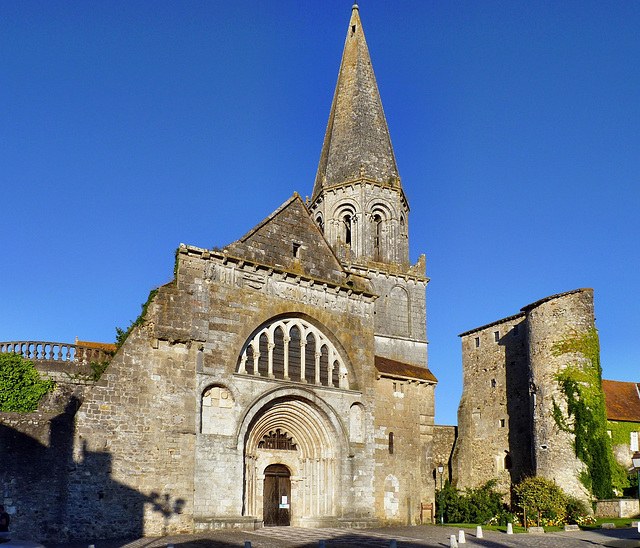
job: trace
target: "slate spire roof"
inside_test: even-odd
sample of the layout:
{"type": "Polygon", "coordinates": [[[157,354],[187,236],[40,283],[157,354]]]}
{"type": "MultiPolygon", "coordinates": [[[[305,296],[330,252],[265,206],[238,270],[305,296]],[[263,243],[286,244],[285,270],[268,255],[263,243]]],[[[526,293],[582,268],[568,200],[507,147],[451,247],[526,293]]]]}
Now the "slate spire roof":
{"type": "Polygon", "coordinates": [[[350,181],[363,178],[400,188],[400,179],[385,117],[359,14],[358,4],[353,6],[337,83],[312,196],[313,202],[324,189],[350,181]]]}

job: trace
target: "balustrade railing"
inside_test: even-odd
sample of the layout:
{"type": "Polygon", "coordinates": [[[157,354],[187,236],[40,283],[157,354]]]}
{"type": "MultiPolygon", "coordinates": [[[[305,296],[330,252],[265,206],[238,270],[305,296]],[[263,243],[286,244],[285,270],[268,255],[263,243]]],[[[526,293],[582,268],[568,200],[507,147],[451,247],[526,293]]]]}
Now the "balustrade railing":
{"type": "Polygon", "coordinates": [[[16,353],[21,355],[25,359],[37,361],[48,361],[73,363],[78,365],[83,364],[88,364],[93,362],[100,363],[111,359],[112,353],[106,351],[99,348],[95,348],[81,345],[51,342],[29,341],[13,341],[9,342],[0,342],[0,353],[16,353]]]}

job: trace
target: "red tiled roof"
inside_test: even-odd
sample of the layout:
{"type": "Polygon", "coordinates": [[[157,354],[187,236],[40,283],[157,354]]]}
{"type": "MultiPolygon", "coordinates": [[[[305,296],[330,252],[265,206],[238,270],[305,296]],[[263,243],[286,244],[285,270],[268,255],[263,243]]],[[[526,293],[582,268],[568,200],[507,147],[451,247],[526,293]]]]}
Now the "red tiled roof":
{"type": "Polygon", "coordinates": [[[375,356],[375,366],[380,373],[396,377],[417,379],[429,381],[437,383],[437,380],[428,368],[408,364],[379,356],[375,356]]]}
{"type": "Polygon", "coordinates": [[[633,422],[640,422],[640,385],[635,383],[605,380],[602,380],[602,386],[604,394],[608,420],[626,421],[633,422]]]}
{"type": "Polygon", "coordinates": [[[110,343],[104,343],[85,341],[81,341],[77,340],[75,344],[81,346],[98,349],[108,352],[116,352],[117,348],[116,344],[110,343]]]}

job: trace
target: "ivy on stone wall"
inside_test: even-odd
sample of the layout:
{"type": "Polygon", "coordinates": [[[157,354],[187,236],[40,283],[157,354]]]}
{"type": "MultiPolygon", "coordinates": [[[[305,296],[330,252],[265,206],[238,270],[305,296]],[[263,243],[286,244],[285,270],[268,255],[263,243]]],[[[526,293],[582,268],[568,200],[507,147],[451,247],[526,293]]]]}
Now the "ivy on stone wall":
{"type": "Polygon", "coordinates": [[[619,477],[620,467],[613,457],[611,441],[607,432],[606,408],[602,388],[599,340],[597,331],[594,327],[585,332],[577,332],[555,344],[552,350],[555,356],[571,354],[578,356],[555,376],[564,397],[566,408],[566,416],[558,403],[553,400],[553,415],[556,423],[560,429],[574,435],[574,454],[586,465],[586,469],[581,475],[580,479],[584,486],[597,498],[602,499],[611,498],[614,494],[614,478],[619,477]]]}
{"type": "Polygon", "coordinates": [[[0,353],[0,411],[11,412],[31,412],[36,411],[40,400],[44,395],[55,388],[55,382],[51,380],[43,380],[31,361],[25,360],[18,353],[0,353]]]}
{"type": "Polygon", "coordinates": [[[631,432],[640,432],[640,422],[615,421],[608,421],[607,426],[611,433],[612,445],[630,445],[631,432]]]}
{"type": "Polygon", "coordinates": [[[150,292],[147,301],[142,305],[142,311],[136,320],[132,322],[126,330],[116,327],[116,345],[118,350],[122,346],[134,328],[143,324],[149,306],[157,294],[159,289],[156,288],[150,292]]]}

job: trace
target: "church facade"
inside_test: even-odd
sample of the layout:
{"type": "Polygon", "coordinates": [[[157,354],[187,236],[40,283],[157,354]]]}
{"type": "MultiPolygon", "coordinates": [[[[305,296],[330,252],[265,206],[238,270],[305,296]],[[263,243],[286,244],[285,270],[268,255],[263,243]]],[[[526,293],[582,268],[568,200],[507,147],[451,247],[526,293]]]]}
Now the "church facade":
{"type": "Polygon", "coordinates": [[[312,196],[306,204],[297,193],[240,239],[217,251],[181,245],[176,254],[175,280],[152,293],[143,320],[130,333],[99,381],[78,393],[60,520],[55,536],[105,537],[132,534],[154,535],[231,527],[252,528],[264,525],[353,526],[418,523],[421,504],[434,502],[433,458],[431,454],[436,380],[427,365],[424,255],[414,266],[409,263],[408,226],[409,207],[400,179],[358,11],[353,6],[339,76],[312,196]]]}

